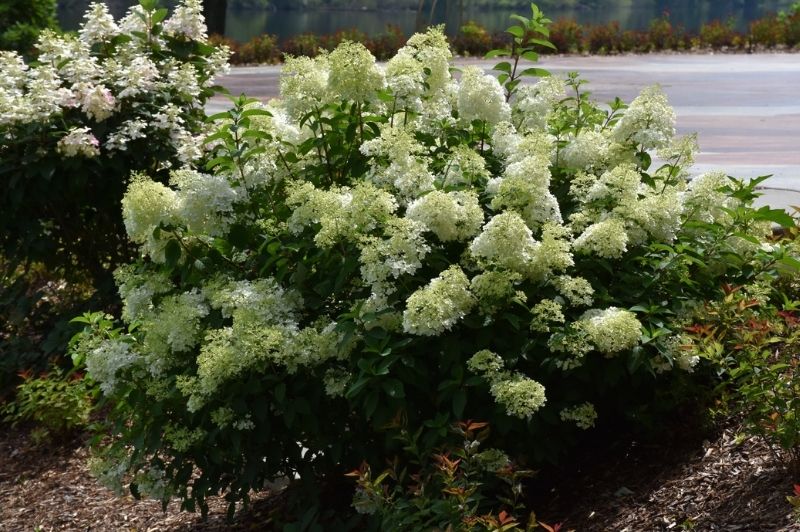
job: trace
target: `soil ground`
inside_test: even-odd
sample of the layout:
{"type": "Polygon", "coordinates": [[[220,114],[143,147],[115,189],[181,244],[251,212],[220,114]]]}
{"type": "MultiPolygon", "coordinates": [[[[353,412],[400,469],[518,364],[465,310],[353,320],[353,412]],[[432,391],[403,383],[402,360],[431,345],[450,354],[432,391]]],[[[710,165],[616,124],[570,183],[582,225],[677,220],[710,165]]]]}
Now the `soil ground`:
{"type": "MultiPolygon", "coordinates": [[[[793,483],[800,482],[778,463],[766,444],[756,439],[741,441],[735,423],[706,438],[676,436],[649,443],[626,440],[582,455],[585,459],[543,473],[541,482],[531,486],[536,492],[533,503],[542,522],[563,524],[562,530],[635,532],[681,530],[740,532],[779,531],[800,531],[800,525],[785,497],[791,495],[793,483]]],[[[269,515],[273,505],[268,493],[256,494],[249,509],[238,514],[233,525],[225,522],[226,501],[219,499],[212,500],[209,518],[204,522],[199,515],[180,512],[178,504],[173,502],[164,513],[158,502],[134,500],[130,495],[119,497],[96,482],[88,473],[88,452],[80,438],[45,447],[33,445],[26,430],[7,429],[0,434],[0,532],[43,531],[90,531],[171,532],[238,530],[270,530],[269,515]]]]}

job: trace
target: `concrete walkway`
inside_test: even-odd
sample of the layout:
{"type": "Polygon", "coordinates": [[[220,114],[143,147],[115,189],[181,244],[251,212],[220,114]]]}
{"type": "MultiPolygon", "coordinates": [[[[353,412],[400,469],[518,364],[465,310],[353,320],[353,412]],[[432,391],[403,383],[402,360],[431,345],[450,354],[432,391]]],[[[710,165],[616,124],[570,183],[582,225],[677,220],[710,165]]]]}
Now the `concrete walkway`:
{"type": "MultiPolygon", "coordinates": [[[[589,83],[586,87],[597,101],[612,101],[616,95],[628,102],[643,88],[656,83],[661,85],[676,110],[679,134],[698,132],[700,151],[693,174],[719,168],[739,178],[773,174],[766,184],[761,203],[788,208],[800,204],[800,54],[742,54],[674,55],[650,54],[605,57],[545,57],[538,65],[558,75],[577,70],[589,83]]],[[[235,68],[218,82],[235,94],[243,93],[264,100],[278,96],[279,66],[235,68]]],[[[495,62],[463,59],[455,62],[460,66],[474,63],[488,70],[495,62]]],[[[208,105],[210,112],[227,108],[227,100],[217,97],[208,105]]]]}

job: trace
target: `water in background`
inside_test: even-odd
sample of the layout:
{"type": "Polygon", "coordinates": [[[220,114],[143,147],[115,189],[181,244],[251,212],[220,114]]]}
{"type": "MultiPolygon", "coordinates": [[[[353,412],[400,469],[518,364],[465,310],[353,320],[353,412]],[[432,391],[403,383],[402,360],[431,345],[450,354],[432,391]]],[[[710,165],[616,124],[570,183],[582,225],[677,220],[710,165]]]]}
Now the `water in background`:
{"type": "MultiPolygon", "coordinates": [[[[571,18],[583,24],[594,24],[618,21],[622,29],[646,29],[650,21],[668,11],[673,24],[696,32],[702,24],[714,20],[732,20],[736,30],[745,31],[750,21],[789,7],[794,0],[588,0],[576,7],[564,2],[552,0],[537,2],[550,19],[571,18]]],[[[400,11],[361,10],[341,11],[314,10],[306,11],[228,10],[226,25],[226,35],[242,42],[264,33],[275,34],[282,40],[304,32],[326,34],[345,29],[357,29],[371,35],[384,32],[388,23],[398,26],[408,36],[415,31],[416,12],[412,10],[400,11]]],[[[462,11],[456,7],[459,2],[439,2],[438,9],[433,13],[432,22],[436,24],[445,23],[447,32],[453,35],[465,21],[474,20],[492,31],[503,31],[509,24],[509,15],[516,13],[525,14],[524,10],[507,8],[473,9],[467,7],[462,11]]],[[[60,0],[58,14],[61,25],[66,29],[77,29],[87,6],[93,0],[60,0]]],[[[135,0],[107,0],[114,17],[120,17],[135,0]]],[[[424,20],[428,23],[428,12],[424,20]]]]}

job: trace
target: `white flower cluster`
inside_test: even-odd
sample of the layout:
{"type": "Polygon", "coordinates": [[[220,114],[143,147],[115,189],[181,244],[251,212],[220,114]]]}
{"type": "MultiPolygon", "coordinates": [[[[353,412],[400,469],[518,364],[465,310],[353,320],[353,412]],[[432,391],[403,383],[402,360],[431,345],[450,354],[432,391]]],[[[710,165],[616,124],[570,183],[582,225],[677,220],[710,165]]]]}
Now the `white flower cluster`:
{"type": "Polygon", "coordinates": [[[96,157],[100,152],[98,148],[99,142],[88,127],[79,128],[73,127],[68,132],[57,144],[57,151],[67,157],[75,157],[79,155],[88,158],[96,157]]]}
{"type": "Polygon", "coordinates": [[[589,401],[575,406],[562,409],[559,414],[561,419],[564,421],[572,421],[580,428],[586,430],[595,426],[595,422],[598,416],[594,407],[589,401]]]}
{"type": "Polygon", "coordinates": [[[451,266],[426,286],[410,295],[407,301],[407,306],[403,318],[403,326],[405,331],[416,335],[435,336],[453,328],[456,323],[471,311],[475,304],[475,300],[469,289],[469,280],[458,266],[451,266]]]}
{"type": "Polygon", "coordinates": [[[490,392],[497,403],[503,406],[509,416],[528,419],[546,403],[545,388],[539,383],[518,372],[512,372],[504,369],[504,362],[500,356],[487,350],[483,350],[476,353],[467,363],[468,368],[473,372],[482,376],[490,384],[490,392]]]}

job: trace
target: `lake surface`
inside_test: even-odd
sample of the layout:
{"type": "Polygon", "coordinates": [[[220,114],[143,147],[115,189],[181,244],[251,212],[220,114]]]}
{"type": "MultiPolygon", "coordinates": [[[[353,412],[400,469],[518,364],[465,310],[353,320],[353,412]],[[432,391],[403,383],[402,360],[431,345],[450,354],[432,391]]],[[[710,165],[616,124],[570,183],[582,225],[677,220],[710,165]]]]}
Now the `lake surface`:
{"type": "MultiPolygon", "coordinates": [[[[583,24],[595,24],[618,21],[622,29],[646,29],[653,19],[661,17],[664,12],[669,12],[672,24],[696,32],[702,24],[714,20],[730,20],[739,31],[745,31],[750,21],[789,7],[793,0],[590,0],[583,1],[581,7],[570,7],[568,3],[553,0],[537,2],[550,19],[571,18],[583,24]]],[[[414,32],[417,20],[416,12],[412,10],[400,11],[362,10],[336,11],[282,11],[229,9],[226,24],[226,35],[242,42],[264,33],[275,34],[282,40],[304,32],[323,34],[354,28],[370,34],[381,34],[390,23],[400,27],[407,36],[414,32]]],[[[479,10],[466,7],[463,11],[456,8],[457,2],[441,2],[431,18],[426,11],[425,22],[431,21],[436,24],[445,24],[448,33],[454,34],[465,21],[474,20],[492,31],[502,31],[507,27],[511,13],[528,14],[518,9],[496,8],[479,10]]],[[[58,13],[61,26],[67,29],[77,29],[90,0],[60,0],[58,13]]],[[[136,1],[128,0],[107,1],[114,16],[120,16],[136,1]]]]}

